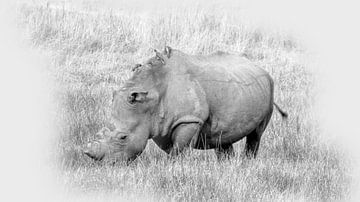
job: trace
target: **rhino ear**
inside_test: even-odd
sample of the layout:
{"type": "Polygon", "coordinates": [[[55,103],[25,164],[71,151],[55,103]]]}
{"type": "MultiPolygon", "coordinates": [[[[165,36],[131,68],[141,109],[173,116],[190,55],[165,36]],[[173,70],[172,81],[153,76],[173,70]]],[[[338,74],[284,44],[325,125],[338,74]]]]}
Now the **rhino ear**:
{"type": "Polygon", "coordinates": [[[133,91],[135,92],[131,92],[128,98],[128,102],[131,104],[133,104],[137,102],[143,103],[146,99],[146,97],[148,93],[147,91],[133,91]]]}
{"type": "Polygon", "coordinates": [[[170,58],[172,53],[172,48],[168,46],[165,46],[164,53],[168,58],[170,58]]]}

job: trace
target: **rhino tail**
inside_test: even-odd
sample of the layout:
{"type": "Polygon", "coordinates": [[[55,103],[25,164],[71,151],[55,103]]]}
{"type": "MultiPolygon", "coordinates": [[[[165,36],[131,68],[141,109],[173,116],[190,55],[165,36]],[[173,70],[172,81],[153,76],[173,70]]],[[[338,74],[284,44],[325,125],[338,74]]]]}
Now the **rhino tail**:
{"type": "Polygon", "coordinates": [[[288,117],[288,113],[284,111],[274,102],[273,105],[274,103],[274,105],[281,115],[283,119],[286,119],[288,117]]]}

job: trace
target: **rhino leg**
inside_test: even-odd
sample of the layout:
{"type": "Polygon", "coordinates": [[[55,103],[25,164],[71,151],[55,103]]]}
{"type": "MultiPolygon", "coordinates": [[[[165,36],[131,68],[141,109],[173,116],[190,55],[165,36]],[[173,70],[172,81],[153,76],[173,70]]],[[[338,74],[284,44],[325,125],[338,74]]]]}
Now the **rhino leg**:
{"type": "Polygon", "coordinates": [[[234,149],[232,144],[228,144],[226,145],[220,145],[219,147],[215,148],[215,153],[216,155],[218,160],[221,161],[226,159],[230,159],[230,158],[235,156],[235,154],[234,149]]]}
{"type": "Polygon", "coordinates": [[[259,147],[261,136],[255,129],[254,131],[249,134],[246,138],[245,153],[248,158],[255,158],[257,154],[259,147]]]}
{"type": "Polygon", "coordinates": [[[261,137],[266,128],[270,120],[272,113],[272,107],[268,114],[265,118],[254,131],[247,135],[246,138],[245,153],[248,158],[255,158],[257,154],[259,148],[260,142],[261,137]]]}
{"type": "Polygon", "coordinates": [[[173,146],[170,152],[170,156],[175,156],[181,153],[184,149],[189,147],[191,142],[191,147],[197,140],[201,125],[197,123],[185,123],[187,124],[182,124],[178,126],[177,127],[172,134],[173,146]]]}

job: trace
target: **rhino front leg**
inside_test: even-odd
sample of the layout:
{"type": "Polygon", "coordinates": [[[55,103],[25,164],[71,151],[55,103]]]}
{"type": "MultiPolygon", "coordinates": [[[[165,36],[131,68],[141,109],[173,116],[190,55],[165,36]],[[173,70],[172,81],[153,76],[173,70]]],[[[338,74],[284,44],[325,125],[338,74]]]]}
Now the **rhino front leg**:
{"type": "Polygon", "coordinates": [[[172,134],[173,146],[170,152],[170,156],[175,156],[181,153],[184,149],[190,147],[188,146],[194,147],[195,143],[196,143],[201,126],[199,123],[186,123],[178,125],[172,134]]]}
{"type": "Polygon", "coordinates": [[[215,148],[215,153],[217,157],[218,160],[221,161],[226,159],[230,159],[230,158],[235,156],[235,152],[232,144],[228,144],[224,145],[220,145],[219,147],[215,148]]]}

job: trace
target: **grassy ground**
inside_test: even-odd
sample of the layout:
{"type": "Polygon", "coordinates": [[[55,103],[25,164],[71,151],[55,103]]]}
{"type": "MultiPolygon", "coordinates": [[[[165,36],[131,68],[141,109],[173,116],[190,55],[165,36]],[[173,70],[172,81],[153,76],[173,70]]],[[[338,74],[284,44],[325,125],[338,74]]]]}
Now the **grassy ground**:
{"type": "Polygon", "coordinates": [[[307,65],[307,54],[298,42],[285,34],[265,31],[260,28],[248,26],[232,17],[230,13],[211,12],[199,7],[178,10],[174,12],[161,11],[153,12],[134,12],[107,10],[59,8],[42,5],[31,6],[23,4],[19,8],[20,25],[28,34],[30,44],[52,58],[48,68],[49,75],[55,80],[54,99],[58,108],[56,115],[56,139],[54,145],[54,155],[57,159],[56,166],[60,168],[60,180],[70,193],[83,193],[92,194],[101,200],[106,196],[112,199],[143,200],[196,200],[235,201],[244,200],[267,201],[272,200],[329,201],[346,200],[350,183],[346,159],[341,151],[337,150],[334,145],[322,141],[319,137],[321,132],[316,121],[311,112],[314,94],[313,87],[314,79],[307,65]],[[152,48],[162,48],[166,44],[190,54],[206,54],[219,50],[245,55],[255,63],[268,71],[275,81],[275,101],[289,113],[289,118],[285,123],[276,112],[262,139],[258,157],[254,160],[243,159],[242,151],[244,146],[243,140],[234,145],[238,155],[234,159],[221,163],[217,163],[213,151],[203,151],[189,150],[189,154],[174,161],[168,160],[165,154],[150,141],[141,157],[129,166],[116,165],[112,166],[94,163],[80,153],[79,147],[104,126],[108,126],[110,98],[113,90],[120,87],[130,75],[130,67],[153,54],[152,48]]]}

